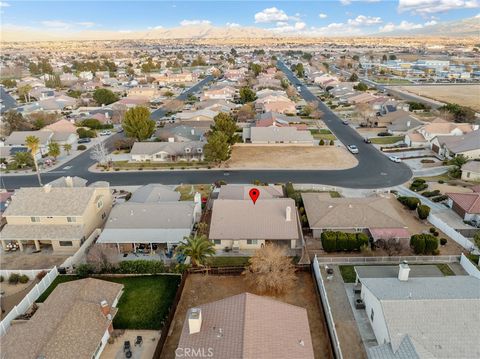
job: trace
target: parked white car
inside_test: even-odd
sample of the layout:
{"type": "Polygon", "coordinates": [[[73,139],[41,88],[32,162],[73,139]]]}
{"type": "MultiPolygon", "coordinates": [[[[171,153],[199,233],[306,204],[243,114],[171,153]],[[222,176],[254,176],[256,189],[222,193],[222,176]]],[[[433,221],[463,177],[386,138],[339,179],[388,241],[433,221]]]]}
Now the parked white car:
{"type": "Polygon", "coordinates": [[[394,162],[399,163],[403,161],[398,157],[396,156],[389,156],[389,159],[394,162]]]}
{"type": "Polygon", "coordinates": [[[111,131],[107,130],[102,131],[100,132],[100,136],[106,136],[111,135],[111,131]]]}
{"type": "Polygon", "coordinates": [[[358,154],[359,152],[358,147],[355,145],[348,145],[347,147],[349,151],[353,154],[358,154]]]}

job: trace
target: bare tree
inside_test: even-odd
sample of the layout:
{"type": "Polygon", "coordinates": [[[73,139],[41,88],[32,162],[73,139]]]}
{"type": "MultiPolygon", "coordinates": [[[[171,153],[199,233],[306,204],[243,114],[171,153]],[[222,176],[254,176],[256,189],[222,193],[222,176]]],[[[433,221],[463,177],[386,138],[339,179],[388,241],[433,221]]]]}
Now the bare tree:
{"type": "Polygon", "coordinates": [[[110,156],[108,151],[106,147],[105,146],[104,142],[101,142],[93,146],[91,154],[91,159],[95,160],[96,161],[101,165],[108,165],[110,160],[110,156]]]}
{"type": "Polygon", "coordinates": [[[373,116],[373,111],[371,107],[368,103],[359,103],[354,106],[358,115],[362,118],[363,122],[367,124],[367,126],[371,126],[371,116],[373,116]]]}
{"type": "Polygon", "coordinates": [[[295,269],[292,263],[291,258],[287,257],[284,249],[278,246],[272,245],[267,245],[256,251],[255,255],[249,260],[249,266],[244,272],[246,280],[252,285],[256,287],[261,292],[276,294],[282,293],[292,287],[296,279],[295,269]]]}
{"type": "Polygon", "coordinates": [[[103,272],[108,271],[117,267],[119,262],[118,251],[113,247],[105,245],[100,244],[96,244],[90,248],[87,254],[87,263],[93,265],[95,272],[103,272]]]}
{"type": "Polygon", "coordinates": [[[379,239],[376,243],[377,246],[382,249],[386,252],[388,256],[393,256],[398,255],[403,251],[404,247],[403,243],[399,240],[394,238],[391,238],[387,239],[379,239]]]}

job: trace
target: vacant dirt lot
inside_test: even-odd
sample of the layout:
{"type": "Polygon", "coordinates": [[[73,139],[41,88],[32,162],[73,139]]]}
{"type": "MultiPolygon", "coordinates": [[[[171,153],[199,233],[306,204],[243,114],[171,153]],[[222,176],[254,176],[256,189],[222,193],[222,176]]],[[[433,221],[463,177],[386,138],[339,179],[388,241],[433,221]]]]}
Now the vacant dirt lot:
{"type": "MultiPolygon", "coordinates": [[[[175,357],[174,353],[179,341],[182,328],[188,308],[218,300],[231,296],[247,292],[258,294],[255,289],[248,286],[242,276],[217,276],[197,274],[192,274],[187,278],[181,299],[177,308],[175,316],[170,329],[170,335],[167,339],[161,355],[161,359],[170,359],[175,357]]],[[[288,293],[275,299],[291,304],[306,308],[307,312],[315,357],[319,359],[324,359],[333,358],[323,312],[318,303],[315,291],[314,283],[309,272],[298,273],[297,285],[288,293]]]]}
{"type": "Polygon", "coordinates": [[[432,86],[411,86],[399,87],[399,89],[442,102],[457,103],[457,104],[470,107],[476,111],[480,111],[480,99],[479,95],[480,91],[480,85],[465,85],[443,86],[436,85],[432,86]]]}
{"type": "Polygon", "coordinates": [[[340,147],[330,146],[234,146],[231,158],[226,162],[226,166],[233,168],[262,168],[303,169],[345,169],[355,167],[358,163],[354,156],[349,153],[346,149],[340,147]]]}

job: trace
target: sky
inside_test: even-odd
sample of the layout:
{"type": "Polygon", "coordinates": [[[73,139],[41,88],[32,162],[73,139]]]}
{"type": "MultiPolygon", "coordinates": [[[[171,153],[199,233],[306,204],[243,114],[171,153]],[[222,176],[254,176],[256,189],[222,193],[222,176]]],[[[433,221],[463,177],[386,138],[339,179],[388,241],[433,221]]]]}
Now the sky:
{"type": "Polygon", "coordinates": [[[383,33],[427,27],[442,22],[474,17],[480,17],[480,0],[359,0],[273,1],[135,1],[0,1],[0,16],[3,29],[20,29],[33,31],[37,30],[63,33],[87,30],[128,32],[141,30],[167,28],[200,24],[206,24],[223,27],[235,27],[244,26],[268,29],[280,34],[333,35],[383,33]]]}

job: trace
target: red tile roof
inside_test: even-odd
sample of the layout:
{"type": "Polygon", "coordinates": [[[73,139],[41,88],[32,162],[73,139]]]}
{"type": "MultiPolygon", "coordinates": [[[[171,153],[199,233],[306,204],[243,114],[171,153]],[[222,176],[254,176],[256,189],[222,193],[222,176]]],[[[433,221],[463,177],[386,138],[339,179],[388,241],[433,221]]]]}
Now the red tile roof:
{"type": "Polygon", "coordinates": [[[460,207],[468,213],[473,214],[480,214],[480,193],[447,193],[448,197],[452,199],[454,203],[460,207]]]}

